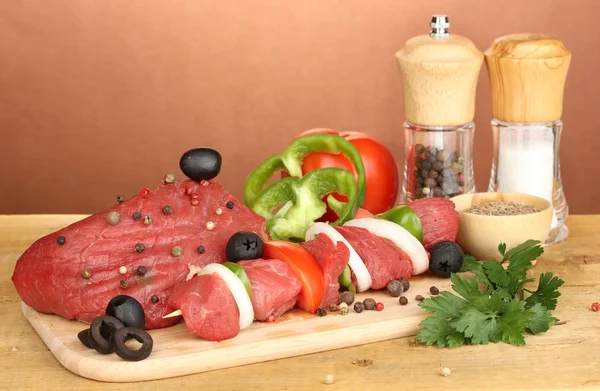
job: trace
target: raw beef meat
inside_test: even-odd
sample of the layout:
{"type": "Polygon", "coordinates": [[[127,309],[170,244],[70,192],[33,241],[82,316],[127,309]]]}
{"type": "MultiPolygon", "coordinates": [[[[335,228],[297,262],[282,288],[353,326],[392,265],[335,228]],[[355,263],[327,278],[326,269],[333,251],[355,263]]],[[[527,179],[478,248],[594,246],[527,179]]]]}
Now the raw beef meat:
{"type": "Polygon", "coordinates": [[[168,300],[168,305],[181,310],[188,331],[204,339],[211,341],[221,341],[235,337],[240,331],[239,318],[240,314],[234,298],[226,283],[216,274],[207,274],[196,276],[185,282],[176,284],[168,300]]]}
{"type": "Polygon", "coordinates": [[[225,247],[230,236],[241,230],[254,231],[264,239],[268,239],[264,220],[233,197],[216,181],[197,182],[186,180],[160,186],[147,194],[136,196],[105,211],[94,215],[36,241],[18,260],[12,279],[19,294],[26,304],[43,313],[57,314],[66,318],[90,322],[96,317],[103,314],[107,304],[114,296],[125,294],[134,297],[143,305],[146,316],[146,328],[151,329],[169,326],[178,318],[161,318],[175,309],[166,303],[174,285],[185,280],[189,264],[200,267],[213,263],[225,263],[225,247]],[[120,220],[114,226],[109,223],[107,217],[113,211],[120,213],[120,220]],[[182,248],[182,254],[177,257],[171,254],[174,246],[182,248]],[[60,235],[66,239],[63,245],[56,243],[60,235]],[[143,252],[135,251],[138,243],[144,246],[143,252]],[[170,213],[162,211],[165,206],[172,207],[170,213]],[[119,273],[122,267],[127,269],[125,274],[119,273]],[[146,216],[151,216],[152,222],[147,221],[146,216]]]}
{"type": "Polygon", "coordinates": [[[344,237],[356,251],[365,264],[371,276],[372,282],[371,289],[384,289],[391,280],[403,278],[409,278],[412,274],[413,268],[409,257],[399,248],[393,243],[387,239],[376,236],[372,234],[366,229],[357,227],[340,226],[335,227],[344,237]]]}
{"type": "Polygon", "coordinates": [[[455,211],[455,205],[451,200],[441,197],[433,197],[431,198],[425,198],[414,201],[408,204],[420,218],[423,232],[423,244],[426,250],[430,250],[435,244],[445,241],[455,241],[458,232],[459,224],[459,213],[455,211]]]}
{"type": "Polygon", "coordinates": [[[272,315],[273,319],[279,317],[294,306],[303,285],[286,263],[277,259],[263,260],[265,259],[258,259],[249,261],[241,261],[236,264],[243,267],[251,283],[251,299],[253,306],[255,320],[261,321],[265,321],[272,315]]]}
{"type": "Polygon", "coordinates": [[[331,303],[339,304],[339,290],[340,286],[338,280],[349,261],[350,253],[346,245],[341,242],[334,243],[329,237],[324,234],[319,234],[315,239],[299,244],[311,253],[318,261],[323,271],[325,283],[325,294],[319,307],[328,308],[331,303]]]}

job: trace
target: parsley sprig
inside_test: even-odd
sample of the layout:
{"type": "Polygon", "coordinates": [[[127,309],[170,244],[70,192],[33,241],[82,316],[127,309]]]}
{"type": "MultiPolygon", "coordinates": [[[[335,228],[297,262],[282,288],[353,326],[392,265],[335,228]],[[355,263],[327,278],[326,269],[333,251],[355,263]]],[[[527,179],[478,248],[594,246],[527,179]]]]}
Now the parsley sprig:
{"type": "Polygon", "coordinates": [[[470,272],[474,276],[466,277],[456,274],[451,274],[452,288],[455,293],[444,291],[421,302],[419,306],[432,314],[420,323],[421,330],[416,338],[427,345],[437,344],[438,347],[455,347],[464,344],[483,344],[503,342],[515,345],[525,345],[525,332],[536,334],[546,331],[559,320],[548,312],[555,309],[559,295],[558,289],[565,282],[549,272],[541,274],[536,291],[529,290],[524,286],[536,280],[527,277],[527,272],[533,267],[532,261],[538,258],[544,251],[539,241],[529,240],[506,252],[506,245],[502,242],[497,249],[503,257],[501,264],[495,261],[478,261],[468,254],[464,258],[461,272],[470,272]],[[508,267],[502,266],[508,262],[508,267]]]}

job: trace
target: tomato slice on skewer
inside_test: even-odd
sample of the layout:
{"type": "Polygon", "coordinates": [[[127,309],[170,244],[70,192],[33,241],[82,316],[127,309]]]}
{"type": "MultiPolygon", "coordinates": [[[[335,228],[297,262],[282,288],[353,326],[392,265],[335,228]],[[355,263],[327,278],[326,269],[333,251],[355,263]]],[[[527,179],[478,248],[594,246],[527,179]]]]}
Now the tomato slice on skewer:
{"type": "Polygon", "coordinates": [[[284,241],[269,241],[264,243],[264,248],[263,259],[279,259],[287,263],[295,274],[300,280],[302,284],[302,289],[298,297],[297,306],[306,311],[312,313],[316,312],[323,298],[325,289],[323,272],[318,262],[312,254],[297,244],[284,241]]]}

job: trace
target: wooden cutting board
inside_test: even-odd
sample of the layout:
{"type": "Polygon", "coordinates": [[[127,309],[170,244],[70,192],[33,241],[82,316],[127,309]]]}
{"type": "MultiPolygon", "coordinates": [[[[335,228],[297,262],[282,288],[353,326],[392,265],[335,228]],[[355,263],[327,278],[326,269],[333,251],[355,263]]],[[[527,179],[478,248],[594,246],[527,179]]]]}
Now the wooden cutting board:
{"type": "Polygon", "coordinates": [[[371,291],[357,295],[357,301],[370,297],[385,304],[384,311],[365,311],[359,314],[350,308],[348,315],[343,316],[336,312],[320,317],[298,310],[290,311],[273,323],[255,323],[232,339],[220,342],[210,342],[189,334],[183,322],[169,328],[150,331],[154,341],[153,352],[147,359],[139,362],[128,362],[121,359],[115,354],[103,355],[83,346],[77,337],[77,333],[89,326],[77,321],[70,321],[55,315],[47,315],[39,313],[23,303],[22,307],[24,315],[60,363],[71,372],[90,379],[111,382],[145,381],[179,376],[324,351],[414,335],[418,332],[418,325],[427,314],[416,304],[415,295],[430,296],[429,287],[435,286],[442,290],[449,289],[451,285],[449,279],[442,279],[430,276],[411,278],[411,288],[404,294],[408,299],[408,305],[400,306],[397,298],[393,298],[385,291],[371,291]]]}

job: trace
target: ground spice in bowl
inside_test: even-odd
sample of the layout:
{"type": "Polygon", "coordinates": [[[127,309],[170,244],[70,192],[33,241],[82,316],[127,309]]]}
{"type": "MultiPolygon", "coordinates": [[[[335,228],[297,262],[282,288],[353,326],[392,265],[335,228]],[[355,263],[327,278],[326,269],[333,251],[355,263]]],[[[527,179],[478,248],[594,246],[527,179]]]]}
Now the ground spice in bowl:
{"type": "Polygon", "coordinates": [[[529,214],[539,212],[540,209],[528,204],[513,202],[489,202],[481,205],[473,206],[462,212],[480,215],[497,216],[509,216],[529,214]]]}

